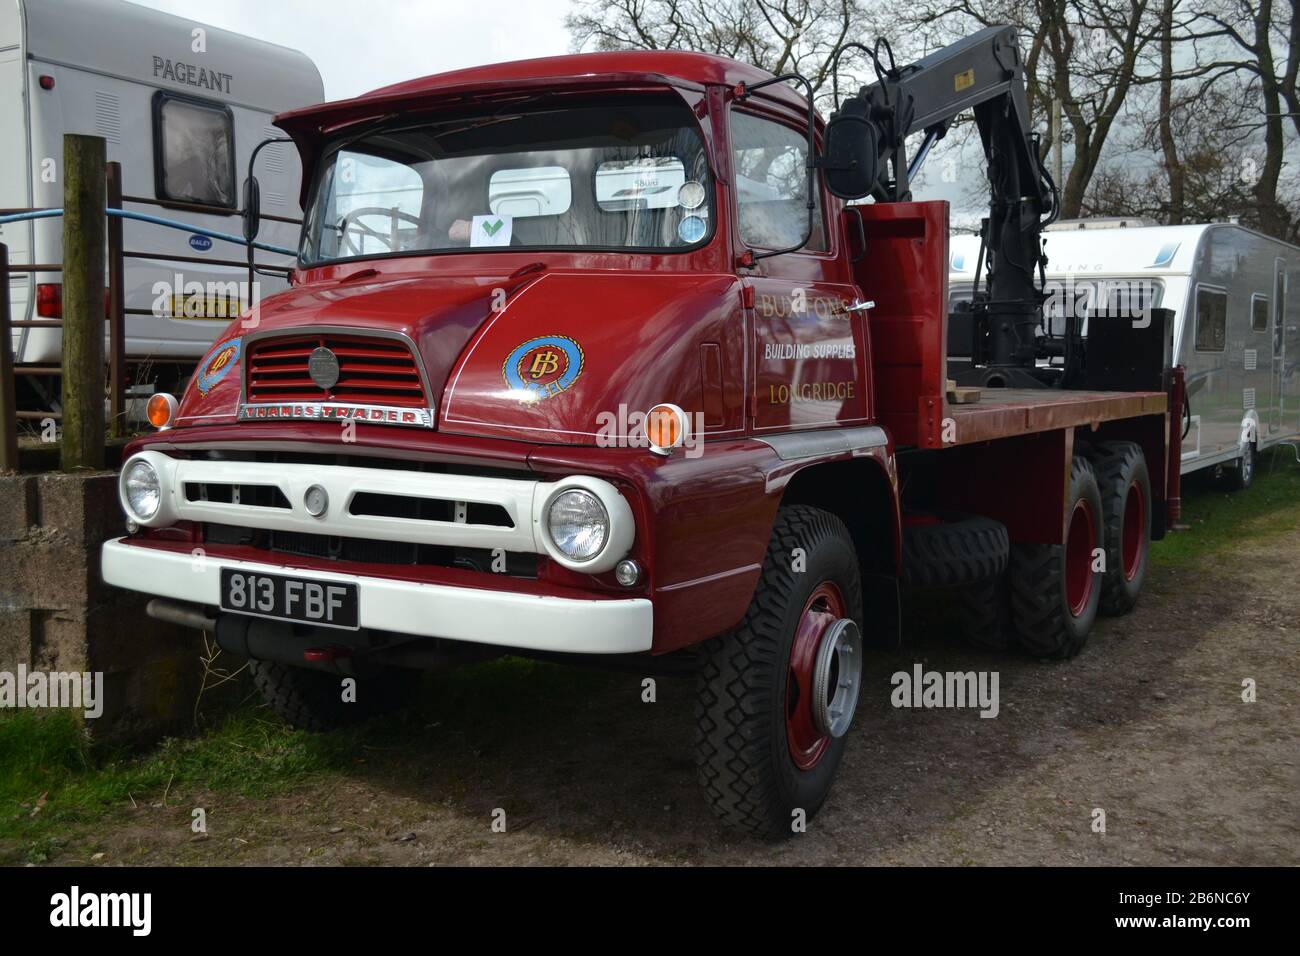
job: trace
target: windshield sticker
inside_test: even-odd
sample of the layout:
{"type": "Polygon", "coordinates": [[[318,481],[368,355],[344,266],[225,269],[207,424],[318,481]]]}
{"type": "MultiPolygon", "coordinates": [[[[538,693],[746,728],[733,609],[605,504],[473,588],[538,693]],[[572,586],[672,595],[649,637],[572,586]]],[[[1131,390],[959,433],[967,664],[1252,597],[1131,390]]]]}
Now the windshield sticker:
{"type": "Polygon", "coordinates": [[[549,398],[572,387],[582,372],[584,363],[584,352],[576,341],[564,336],[548,335],[526,341],[512,351],[503,364],[503,377],[515,397],[523,401],[534,401],[549,398]]]}
{"type": "Polygon", "coordinates": [[[210,358],[200,366],[202,370],[197,378],[196,385],[201,394],[205,394],[228,374],[237,365],[242,339],[237,337],[226,342],[215,351],[210,358]]]}
{"type": "Polygon", "coordinates": [[[484,247],[507,246],[511,244],[512,230],[512,217],[507,215],[475,215],[472,220],[470,236],[470,244],[474,247],[484,247]]]}

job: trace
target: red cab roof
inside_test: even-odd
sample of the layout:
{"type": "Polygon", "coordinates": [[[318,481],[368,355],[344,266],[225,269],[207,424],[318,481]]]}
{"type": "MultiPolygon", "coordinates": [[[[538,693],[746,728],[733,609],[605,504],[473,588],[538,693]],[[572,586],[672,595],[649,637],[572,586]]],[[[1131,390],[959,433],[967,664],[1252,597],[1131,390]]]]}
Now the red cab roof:
{"type": "MultiPolygon", "coordinates": [[[[409,109],[426,100],[477,94],[532,90],[540,87],[553,90],[605,85],[663,85],[698,89],[711,84],[757,83],[772,77],[767,71],[726,57],[683,51],[622,51],[578,54],[498,63],[437,74],[384,87],[351,99],[335,101],[289,111],[276,116],[276,124],[293,134],[320,131],[392,110],[409,109]]],[[[806,99],[787,84],[775,84],[756,94],[801,110],[806,108],[806,99]]]]}

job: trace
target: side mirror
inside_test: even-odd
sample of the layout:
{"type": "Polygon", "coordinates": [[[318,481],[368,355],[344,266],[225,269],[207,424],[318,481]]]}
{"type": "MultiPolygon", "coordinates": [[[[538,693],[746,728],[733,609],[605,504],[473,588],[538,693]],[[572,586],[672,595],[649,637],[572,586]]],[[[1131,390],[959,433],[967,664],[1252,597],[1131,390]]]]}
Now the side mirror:
{"type": "Polygon", "coordinates": [[[243,234],[246,241],[251,242],[258,235],[260,228],[260,186],[256,176],[251,176],[245,180],[243,188],[243,234]]]}
{"type": "Polygon", "coordinates": [[[880,172],[880,137],[877,125],[866,117],[866,101],[850,100],[827,123],[824,135],[824,157],[822,166],[827,187],[833,195],[846,200],[857,200],[869,195],[877,184],[880,172]]]}

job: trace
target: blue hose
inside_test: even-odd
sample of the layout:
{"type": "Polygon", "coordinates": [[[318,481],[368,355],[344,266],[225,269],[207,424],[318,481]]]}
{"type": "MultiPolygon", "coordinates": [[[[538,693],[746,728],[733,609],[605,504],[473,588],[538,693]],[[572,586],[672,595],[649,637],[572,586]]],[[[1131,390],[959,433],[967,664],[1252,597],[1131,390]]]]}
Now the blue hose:
{"type": "MultiPolygon", "coordinates": [[[[146,214],[111,208],[105,211],[108,215],[155,224],[244,246],[249,244],[243,237],[227,234],[185,223],[146,214]]],[[[63,208],[57,208],[0,216],[0,226],[9,223],[63,216],[63,208]]],[[[260,242],[253,240],[251,245],[255,248],[296,258],[296,250],[260,242]]]]}

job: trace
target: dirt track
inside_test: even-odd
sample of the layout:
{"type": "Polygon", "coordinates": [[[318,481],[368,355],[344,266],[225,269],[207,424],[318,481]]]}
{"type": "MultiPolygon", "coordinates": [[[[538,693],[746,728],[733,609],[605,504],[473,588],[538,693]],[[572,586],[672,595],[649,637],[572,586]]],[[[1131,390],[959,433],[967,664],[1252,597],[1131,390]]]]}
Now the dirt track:
{"type": "Polygon", "coordinates": [[[657,704],[641,703],[640,676],[520,668],[444,695],[435,683],[401,727],[409,744],[386,738],[362,749],[348,769],[308,781],[289,795],[261,801],[202,793],[170,794],[167,806],[143,804],[64,838],[53,862],[154,863],[240,863],[871,864],[1300,864],[1299,633],[1295,589],[1300,577],[1300,536],[1292,534],[1189,571],[1155,570],[1137,610],[1127,618],[1102,620],[1081,657],[1063,664],[967,650],[938,623],[914,633],[907,651],[870,657],[864,696],[836,787],[807,832],[781,844],[760,843],[728,832],[715,822],[697,790],[690,753],[692,684],[684,679],[660,679],[657,704]],[[893,709],[889,676],[920,661],[929,670],[998,670],[1002,711],[996,719],[981,719],[975,711],[893,709]],[[196,839],[189,829],[191,807],[206,807],[210,834],[196,839]],[[1243,677],[1257,681],[1258,702],[1241,701],[1243,677]],[[507,833],[493,833],[490,822],[497,807],[506,812],[507,833]],[[1106,834],[1091,830],[1093,808],[1106,810],[1106,834]]]}

